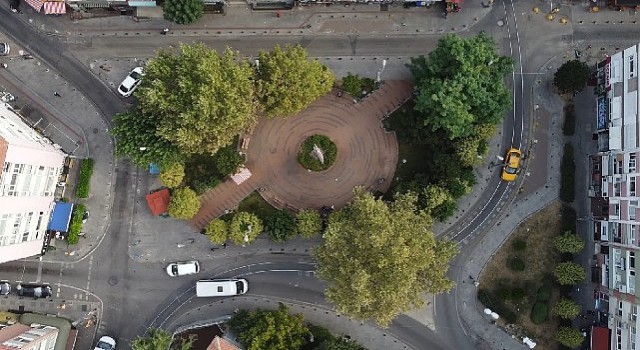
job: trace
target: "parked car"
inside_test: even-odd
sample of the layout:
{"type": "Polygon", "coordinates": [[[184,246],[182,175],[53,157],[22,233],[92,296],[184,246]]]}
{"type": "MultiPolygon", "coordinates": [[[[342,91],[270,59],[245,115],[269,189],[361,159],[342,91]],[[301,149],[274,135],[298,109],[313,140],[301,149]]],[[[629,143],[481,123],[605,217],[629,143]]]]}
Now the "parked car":
{"type": "Polygon", "coordinates": [[[521,161],[522,152],[518,149],[510,148],[507,152],[504,165],[501,176],[502,180],[509,182],[514,181],[517,177],[517,173],[519,169],[521,161]]]}
{"type": "Polygon", "coordinates": [[[6,43],[2,42],[1,44],[0,42],[0,56],[5,56],[9,54],[10,52],[10,47],[8,43],[6,43]]]}
{"type": "Polygon", "coordinates": [[[115,341],[112,337],[108,336],[102,336],[99,340],[94,350],[114,350],[116,346],[116,342],[115,341]]]}
{"type": "Polygon", "coordinates": [[[11,286],[9,282],[7,281],[0,281],[0,295],[8,295],[11,291],[11,286]]]}
{"type": "Polygon", "coordinates": [[[130,72],[120,85],[118,89],[119,93],[124,97],[129,97],[133,93],[140,83],[142,78],[144,75],[143,67],[136,67],[130,72]]]}
{"type": "Polygon", "coordinates": [[[183,262],[174,262],[170,264],[166,267],[166,271],[168,275],[173,277],[176,276],[181,276],[195,274],[200,271],[200,267],[198,261],[185,261],[183,262]]]}
{"type": "Polygon", "coordinates": [[[52,290],[49,285],[29,284],[18,284],[16,287],[17,294],[20,296],[24,296],[36,298],[47,298],[52,296],[52,290]]]}

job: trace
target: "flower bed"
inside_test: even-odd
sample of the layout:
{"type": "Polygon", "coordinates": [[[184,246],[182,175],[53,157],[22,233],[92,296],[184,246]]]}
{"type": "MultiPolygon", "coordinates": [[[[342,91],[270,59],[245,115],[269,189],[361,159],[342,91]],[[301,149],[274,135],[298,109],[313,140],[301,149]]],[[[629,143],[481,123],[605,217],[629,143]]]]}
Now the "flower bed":
{"type": "Polygon", "coordinates": [[[337,148],[334,142],[330,140],[327,136],[315,134],[309,137],[303,142],[298,155],[298,160],[301,165],[312,171],[321,171],[326,170],[333,165],[337,157],[337,148]],[[313,153],[314,145],[317,145],[322,151],[324,158],[324,162],[322,162],[311,153],[313,153]]]}

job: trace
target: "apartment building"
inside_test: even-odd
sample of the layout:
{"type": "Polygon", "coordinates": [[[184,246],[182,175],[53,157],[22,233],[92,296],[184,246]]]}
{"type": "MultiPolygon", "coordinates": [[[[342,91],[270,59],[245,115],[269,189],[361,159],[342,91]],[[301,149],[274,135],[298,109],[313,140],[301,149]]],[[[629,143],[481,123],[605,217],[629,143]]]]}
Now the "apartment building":
{"type": "Polygon", "coordinates": [[[54,195],[66,156],[59,146],[34,130],[22,120],[21,116],[7,104],[0,103],[0,182],[0,263],[41,254],[51,213],[54,205],[54,195]]]}
{"type": "Polygon", "coordinates": [[[589,157],[590,174],[589,193],[592,217],[590,228],[596,241],[596,256],[592,272],[592,281],[599,283],[595,293],[597,299],[596,308],[608,322],[610,343],[610,348],[616,350],[639,348],[640,338],[637,317],[640,300],[640,286],[636,277],[636,257],[640,257],[639,237],[640,233],[640,196],[637,187],[640,177],[638,162],[640,155],[640,147],[638,107],[640,103],[638,91],[638,69],[640,43],[606,58],[597,68],[596,107],[596,130],[593,137],[597,140],[597,153],[589,157]]]}
{"type": "Polygon", "coordinates": [[[59,331],[58,328],[46,325],[36,324],[27,325],[19,323],[15,323],[11,325],[0,324],[0,350],[54,350],[59,331]]]}

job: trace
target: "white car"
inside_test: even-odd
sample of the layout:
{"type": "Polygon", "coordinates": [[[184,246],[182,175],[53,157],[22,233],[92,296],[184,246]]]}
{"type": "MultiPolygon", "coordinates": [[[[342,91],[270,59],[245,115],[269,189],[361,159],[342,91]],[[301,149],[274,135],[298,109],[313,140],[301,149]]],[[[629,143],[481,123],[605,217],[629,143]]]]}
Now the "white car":
{"type": "Polygon", "coordinates": [[[167,274],[172,277],[189,275],[198,273],[200,271],[200,267],[198,261],[185,261],[183,262],[175,262],[168,265],[166,269],[167,274]]]}
{"type": "Polygon", "coordinates": [[[10,47],[8,43],[6,43],[2,42],[1,44],[0,42],[0,56],[5,56],[9,54],[10,52],[10,47]]]}
{"type": "Polygon", "coordinates": [[[124,97],[129,97],[133,93],[140,83],[143,76],[144,76],[144,72],[143,67],[136,67],[131,71],[120,85],[117,91],[124,97]]]}
{"type": "Polygon", "coordinates": [[[114,339],[108,336],[102,336],[94,349],[95,350],[114,350],[116,346],[116,343],[114,339]]]}

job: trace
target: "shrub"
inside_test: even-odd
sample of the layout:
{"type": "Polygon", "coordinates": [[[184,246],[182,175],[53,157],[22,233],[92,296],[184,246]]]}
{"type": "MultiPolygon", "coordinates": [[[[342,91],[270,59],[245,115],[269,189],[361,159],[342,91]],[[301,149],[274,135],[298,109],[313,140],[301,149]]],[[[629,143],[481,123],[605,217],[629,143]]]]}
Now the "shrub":
{"type": "Polygon", "coordinates": [[[563,253],[577,254],[584,249],[585,243],[578,235],[568,231],[561,235],[554,238],[553,242],[555,248],[558,252],[563,253]]]}
{"type": "Polygon", "coordinates": [[[363,79],[357,75],[353,75],[350,73],[348,73],[347,76],[342,79],[342,89],[352,96],[355,97],[359,97],[362,95],[362,91],[363,79]]]}
{"type": "Polygon", "coordinates": [[[524,240],[520,239],[513,241],[513,249],[516,251],[522,252],[522,251],[526,250],[527,246],[527,242],[524,240]]]}
{"type": "Polygon", "coordinates": [[[78,243],[79,238],[82,228],[82,219],[86,209],[84,204],[75,204],[70,224],[68,233],[67,240],[70,245],[74,245],[78,243]]]}
{"type": "Polygon", "coordinates": [[[237,245],[244,245],[253,242],[263,230],[263,223],[257,215],[246,212],[236,212],[233,216],[228,227],[229,227],[229,239],[237,245]]]}
{"type": "Polygon", "coordinates": [[[189,24],[194,22],[201,18],[204,12],[204,6],[202,2],[198,0],[164,0],[163,7],[164,18],[172,22],[179,24],[189,24]]]}
{"type": "Polygon", "coordinates": [[[568,203],[572,203],[575,199],[575,168],[574,151],[572,145],[567,143],[564,147],[564,153],[562,158],[561,167],[561,177],[560,198],[563,202],[568,203]]]}
{"type": "Polygon", "coordinates": [[[509,259],[508,264],[509,268],[515,271],[524,271],[525,267],[525,263],[524,262],[521,258],[517,257],[513,257],[509,259]]]}
{"type": "Polygon", "coordinates": [[[536,300],[542,302],[547,302],[551,297],[552,291],[552,287],[549,285],[545,284],[538,288],[536,295],[536,300]]]}
{"type": "Polygon", "coordinates": [[[563,298],[558,301],[553,310],[554,314],[559,317],[570,320],[578,316],[581,310],[581,306],[574,301],[570,299],[563,298]]]}
{"type": "Polygon", "coordinates": [[[313,210],[302,210],[297,213],[296,219],[296,223],[297,229],[298,234],[304,238],[311,238],[320,233],[322,229],[322,221],[320,215],[317,211],[313,210]]]}
{"type": "Polygon", "coordinates": [[[159,176],[159,178],[163,185],[169,188],[174,188],[180,186],[183,180],[185,173],[184,165],[177,162],[175,162],[163,168],[159,176]]]}
{"type": "Polygon", "coordinates": [[[92,176],[94,164],[94,160],[91,158],[87,158],[82,161],[80,168],[79,175],[77,183],[76,192],[76,198],[88,198],[89,194],[90,186],[90,181],[92,176]]]}
{"type": "Polygon", "coordinates": [[[322,171],[328,169],[335,161],[337,157],[337,148],[334,142],[330,140],[327,136],[315,134],[309,137],[304,141],[298,155],[298,161],[307,169],[314,171],[322,171]],[[323,151],[324,163],[320,162],[317,158],[311,155],[315,144],[323,151]]]}
{"type": "Polygon", "coordinates": [[[173,191],[168,208],[168,214],[174,218],[188,220],[195,216],[200,209],[201,203],[195,191],[187,187],[179,188],[173,191]]]}
{"type": "Polygon", "coordinates": [[[582,333],[578,330],[573,328],[565,327],[560,327],[556,335],[556,340],[561,344],[567,347],[572,348],[578,347],[583,341],[584,337],[582,333]]]}
{"type": "Polygon", "coordinates": [[[283,242],[296,235],[297,231],[294,217],[288,212],[283,210],[279,210],[267,217],[264,223],[264,228],[265,232],[273,240],[277,242],[283,242]]]}
{"type": "Polygon", "coordinates": [[[221,182],[220,180],[214,177],[210,177],[208,180],[204,181],[194,180],[193,183],[193,189],[196,193],[197,195],[201,195],[220,184],[221,182]]]}
{"type": "Polygon", "coordinates": [[[534,305],[532,309],[530,317],[532,322],[535,324],[540,324],[544,323],[547,319],[548,315],[548,307],[546,302],[537,301],[534,305]]]}
{"type": "Polygon", "coordinates": [[[228,232],[227,223],[221,219],[217,218],[209,222],[205,228],[205,232],[209,239],[211,243],[216,244],[222,244],[226,242],[228,238],[228,232]]]}
{"type": "Polygon", "coordinates": [[[586,274],[585,270],[582,266],[572,262],[564,262],[557,265],[554,270],[554,274],[559,284],[564,285],[574,285],[582,281],[586,278],[586,274]]]}

